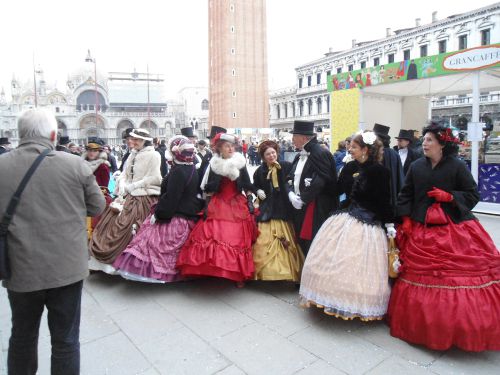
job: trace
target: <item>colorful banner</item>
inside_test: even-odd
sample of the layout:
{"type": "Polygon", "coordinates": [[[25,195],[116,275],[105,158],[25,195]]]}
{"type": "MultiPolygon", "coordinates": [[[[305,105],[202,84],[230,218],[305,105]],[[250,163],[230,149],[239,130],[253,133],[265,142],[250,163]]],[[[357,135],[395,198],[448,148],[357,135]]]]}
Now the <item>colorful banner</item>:
{"type": "Polygon", "coordinates": [[[423,78],[429,78],[458,73],[466,71],[500,67],[500,44],[484,46],[469,49],[409,60],[366,68],[349,72],[332,75],[327,77],[327,83],[329,92],[379,85],[423,78]]]}

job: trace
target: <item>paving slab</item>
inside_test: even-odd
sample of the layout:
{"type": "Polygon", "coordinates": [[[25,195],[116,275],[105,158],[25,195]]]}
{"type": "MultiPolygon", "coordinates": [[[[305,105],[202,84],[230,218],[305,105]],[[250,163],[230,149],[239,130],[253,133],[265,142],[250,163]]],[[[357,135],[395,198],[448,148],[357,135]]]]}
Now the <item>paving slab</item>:
{"type": "Polygon", "coordinates": [[[438,374],[445,375],[458,375],[462,374],[487,375],[496,375],[500,374],[500,351],[496,352],[490,351],[477,353],[465,352],[458,349],[451,349],[439,359],[430,366],[430,370],[438,374]]]}
{"type": "Polygon", "coordinates": [[[392,356],[381,363],[371,370],[366,373],[368,375],[382,375],[393,374],[416,375],[430,375],[435,374],[428,367],[420,366],[417,363],[406,360],[397,356],[392,356]]]}
{"type": "Polygon", "coordinates": [[[256,323],[245,327],[238,331],[224,336],[212,343],[221,353],[240,368],[247,374],[271,374],[275,375],[286,374],[292,374],[317,360],[317,358],[302,348],[292,343],[277,333],[261,325],[256,323]]]}
{"type": "Polygon", "coordinates": [[[217,375],[246,375],[246,373],[235,365],[231,365],[220,371],[215,374],[217,375]]]}
{"type": "Polygon", "coordinates": [[[255,322],[253,319],[225,303],[209,292],[198,289],[192,289],[183,293],[174,292],[155,297],[155,301],[158,303],[167,311],[205,340],[211,341],[255,322]]]}
{"type": "Polygon", "coordinates": [[[369,342],[360,338],[353,334],[359,327],[357,321],[344,321],[331,317],[331,319],[324,320],[305,329],[291,336],[290,340],[305,349],[328,362],[335,367],[350,374],[361,374],[373,368],[383,361],[391,356],[392,354],[369,342]],[[348,329],[350,325],[353,329],[348,329]]]}
{"type": "Polygon", "coordinates": [[[332,366],[324,360],[320,359],[315,362],[298,371],[293,375],[318,375],[322,374],[335,375],[345,375],[346,373],[332,366]]]}
{"type": "Polygon", "coordinates": [[[128,375],[139,374],[151,368],[152,365],[137,348],[130,341],[121,331],[106,337],[81,345],[81,357],[84,359],[81,364],[81,375],[109,375],[113,374],[128,375]]]}
{"type": "Polygon", "coordinates": [[[235,290],[229,291],[225,294],[220,296],[222,300],[260,323],[286,337],[307,327],[316,322],[320,321],[323,317],[319,315],[312,315],[295,304],[290,304],[274,296],[249,287],[241,290],[235,290]]]}
{"type": "Polygon", "coordinates": [[[385,350],[412,362],[422,366],[429,366],[437,359],[441,357],[444,353],[424,348],[426,347],[409,344],[402,340],[392,337],[389,332],[389,327],[383,322],[368,322],[354,332],[355,335],[385,350]]]}
{"type": "Polygon", "coordinates": [[[213,374],[229,366],[230,362],[220,353],[186,327],[183,326],[179,328],[168,332],[166,334],[154,341],[150,341],[138,347],[141,351],[160,374],[192,374],[194,375],[213,374]]]}
{"type": "Polygon", "coordinates": [[[132,308],[113,313],[110,317],[121,331],[125,333],[130,340],[136,345],[140,345],[149,341],[153,341],[171,331],[181,327],[183,325],[161,306],[153,301],[150,301],[132,308]]]}

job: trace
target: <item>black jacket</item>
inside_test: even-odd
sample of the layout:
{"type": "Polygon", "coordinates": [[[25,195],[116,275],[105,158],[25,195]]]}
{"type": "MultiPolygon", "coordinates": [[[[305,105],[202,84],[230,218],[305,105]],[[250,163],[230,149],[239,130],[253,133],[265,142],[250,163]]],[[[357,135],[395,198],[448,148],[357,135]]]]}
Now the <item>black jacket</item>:
{"type": "Polygon", "coordinates": [[[280,162],[281,168],[278,172],[278,178],[279,188],[275,189],[272,185],[272,181],[267,179],[267,177],[269,170],[267,165],[265,162],[260,166],[257,169],[254,174],[253,179],[254,190],[256,191],[260,189],[264,191],[267,198],[260,202],[259,210],[260,212],[257,218],[257,222],[265,222],[273,219],[286,221],[291,220],[292,207],[287,196],[288,192],[286,186],[286,177],[289,173],[291,169],[291,163],[284,161],[280,162]]]}
{"type": "Polygon", "coordinates": [[[160,167],[160,172],[162,177],[166,176],[168,172],[168,169],[165,154],[165,148],[159,147],[155,149],[160,155],[161,160],[160,167]]]}
{"type": "MultiPolygon", "coordinates": [[[[407,148],[408,152],[407,157],[403,166],[403,172],[404,176],[406,176],[408,172],[410,165],[416,160],[420,157],[409,145],[407,148]]],[[[397,146],[394,146],[393,148],[399,156],[399,151],[397,146]]]]}
{"type": "Polygon", "coordinates": [[[343,202],[343,208],[347,206],[351,215],[367,223],[382,222],[389,222],[393,221],[393,208],[390,202],[391,197],[390,192],[390,171],[381,164],[371,161],[367,161],[361,164],[356,161],[351,161],[345,165],[339,178],[339,191],[346,194],[348,199],[343,202]]]}
{"type": "MultiPolygon", "coordinates": [[[[301,174],[299,187],[300,193],[300,197],[305,204],[301,210],[293,210],[295,229],[298,230],[304,218],[308,204],[314,201],[316,202],[316,206],[313,217],[313,237],[315,235],[323,223],[338,206],[337,177],[335,162],[331,153],[319,145],[316,138],[312,138],[304,147],[304,150],[310,153],[305,164],[301,174]],[[311,179],[310,186],[306,187],[305,182],[306,177],[311,179]]],[[[291,170],[287,178],[287,193],[294,190],[294,176],[296,167],[300,157],[300,152],[293,161],[291,170]]]]}
{"type": "Polygon", "coordinates": [[[161,195],[155,210],[155,215],[159,221],[167,221],[177,216],[189,219],[193,219],[197,217],[197,213],[202,209],[202,200],[197,198],[198,188],[198,175],[194,165],[178,165],[174,164],[169,174],[163,179],[161,189],[161,195]]]}
{"type": "Polygon", "coordinates": [[[421,223],[425,223],[425,218],[428,207],[434,202],[434,199],[428,197],[426,193],[436,187],[452,194],[455,199],[449,203],[441,203],[441,206],[451,219],[455,223],[475,218],[471,211],[479,200],[479,194],[477,190],[477,186],[469,170],[464,162],[453,156],[444,157],[433,170],[429,159],[424,157],[417,160],[412,164],[406,177],[404,186],[398,197],[397,206],[397,214],[400,216],[410,216],[412,219],[421,223]]]}
{"type": "MultiPolygon", "coordinates": [[[[253,192],[254,190],[253,184],[251,183],[249,175],[245,164],[245,166],[239,170],[240,173],[238,178],[236,179],[237,187],[238,191],[249,191],[253,192]]],[[[220,187],[220,183],[223,177],[223,176],[216,173],[211,169],[209,173],[207,182],[204,191],[207,193],[215,193],[219,191],[220,187]]]]}
{"type": "Polygon", "coordinates": [[[207,168],[213,155],[212,155],[211,151],[206,148],[205,151],[206,151],[204,156],[199,152],[197,152],[197,154],[200,158],[201,160],[201,164],[198,170],[198,172],[200,183],[203,178],[207,168]]]}
{"type": "Polygon", "coordinates": [[[127,151],[122,158],[120,168],[119,167],[120,172],[123,172],[124,167],[127,160],[130,155],[130,151],[128,149],[127,151]]]}
{"type": "Polygon", "coordinates": [[[389,147],[384,147],[383,166],[387,168],[390,172],[391,180],[390,179],[391,202],[391,206],[395,209],[396,207],[397,197],[402,188],[404,182],[404,178],[403,167],[400,160],[399,155],[396,151],[389,147]]]}

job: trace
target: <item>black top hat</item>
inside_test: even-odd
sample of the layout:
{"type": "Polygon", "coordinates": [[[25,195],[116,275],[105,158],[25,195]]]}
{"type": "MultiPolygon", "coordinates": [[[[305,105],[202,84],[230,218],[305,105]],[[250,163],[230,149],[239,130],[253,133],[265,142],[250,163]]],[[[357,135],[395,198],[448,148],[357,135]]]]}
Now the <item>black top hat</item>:
{"type": "Polygon", "coordinates": [[[213,138],[216,134],[221,133],[227,133],[227,129],[226,129],[222,127],[216,126],[215,125],[211,127],[210,132],[209,139],[213,138]]]}
{"type": "Polygon", "coordinates": [[[191,126],[187,126],[189,127],[181,128],[180,130],[182,135],[189,138],[190,137],[195,137],[195,135],[193,133],[193,127],[191,126]]]}
{"type": "Polygon", "coordinates": [[[65,145],[70,143],[71,142],[69,137],[67,136],[61,136],[59,140],[59,145],[65,145]]]}
{"type": "Polygon", "coordinates": [[[389,133],[390,127],[386,126],[381,124],[375,123],[373,128],[373,132],[379,137],[385,139],[390,139],[389,133]]]}
{"type": "Polygon", "coordinates": [[[126,139],[126,138],[130,137],[130,133],[135,129],[133,128],[127,128],[127,129],[123,131],[122,135],[122,139],[126,139]]]}
{"type": "Polygon", "coordinates": [[[294,127],[292,131],[291,132],[292,134],[309,135],[314,135],[314,122],[304,121],[294,121],[294,127]]]}
{"type": "Polygon", "coordinates": [[[0,140],[0,145],[7,145],[11,144],[8,139],[7,137],[1,137],[0,140]]]}
{"type": "Polygon", "coordinates": [[[399,135],[396,137],[394,138],[399,139],[405,139],[409,141],[412,141],[414,137],[413,135],[413,131],[411,130],[406,130],[402,129],[399,131],[399,135]]]}

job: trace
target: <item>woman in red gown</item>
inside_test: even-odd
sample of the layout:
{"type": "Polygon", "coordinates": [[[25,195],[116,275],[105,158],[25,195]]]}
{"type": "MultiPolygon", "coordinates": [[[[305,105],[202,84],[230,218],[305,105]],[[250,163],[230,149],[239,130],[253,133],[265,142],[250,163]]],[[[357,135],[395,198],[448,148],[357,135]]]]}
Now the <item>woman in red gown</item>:
{"type": "Polygon", "coordinates": [[[252,254],[252,245],[255,241],[258,233],[253,214],[253,207],[251,203],[251,195],[253,188],[246,167],[246,159],[239,153],[235,152],[234,147],[238,139],[232,135],[220,133],[216,135],[212,141],[215,151],[202,182],[201,187],[207,196],[206,206],[204,214],[206,220],[201,220],[197,223],[183,247],[176,264],[183,276],[211,276],[224,278],[235,281],[241,287],[244,281],[253,278],[254,266],[252,254]]]}
{"type": "Polygon", "coordinates": [[[404,220],[398,235],[398,241],[401,252],[402,269],[392,291],[388,313],[391,335],[415,344],[421,344],[436,350],[445,350],[453,346],[469,351],[500,350],[500,254],[492,240],[471,212],[479,199],[476,184],[466,165],[455,157],[458,141],[449,130],[433,123],[424,129],[423,149],[425,157],[416,160],[410,167],[402,190],[398,198],[398,213],[404,220]],[[439,216],[439,206],[443,209],[439,216]]]}

